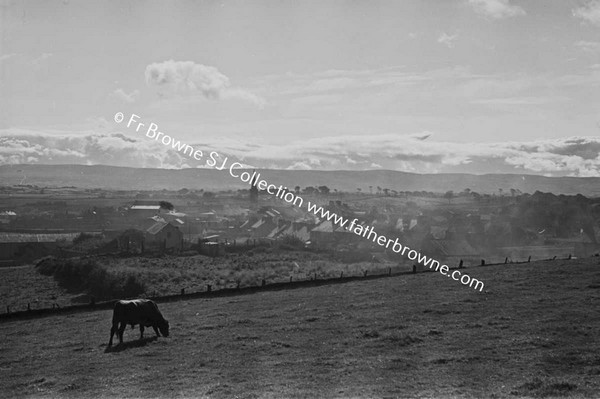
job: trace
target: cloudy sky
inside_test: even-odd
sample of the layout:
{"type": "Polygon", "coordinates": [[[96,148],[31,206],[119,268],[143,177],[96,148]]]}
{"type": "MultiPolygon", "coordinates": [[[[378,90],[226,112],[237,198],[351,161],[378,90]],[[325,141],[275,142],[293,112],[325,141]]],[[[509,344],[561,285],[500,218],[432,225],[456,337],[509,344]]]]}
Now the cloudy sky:
{"type": "Polygon", "coordinates": [[[3,1],[0,10],[0,163],[70,163],[175,168],[200,166],[195,162],[113,121],[115,112],[134,113],[179,140],[237,158],[250,166],[289,169],[390,169],[414,172],[525,173],[549,175],[600,176],[600,0],[548,0],[258,1],[3,1]]]}

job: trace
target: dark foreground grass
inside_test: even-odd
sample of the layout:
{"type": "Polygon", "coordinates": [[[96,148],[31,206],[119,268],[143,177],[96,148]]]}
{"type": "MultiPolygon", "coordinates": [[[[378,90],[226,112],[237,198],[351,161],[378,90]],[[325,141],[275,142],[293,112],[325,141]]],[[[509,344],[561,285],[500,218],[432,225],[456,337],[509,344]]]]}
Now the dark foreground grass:
{"type": "Polygon", "coordinates": [[[378,280],[232,297],[158,304],[172,325],[170,338],[152,338],[153,332],[146,330],[147,338],[138,342],[139,330],[125,332],[125,344],[107,351],[111,312],[100,311],[0,323],[0,391],[4,397],[183,397],[242,398],[399,397],[445,398],[600,397],[600,267],[595,260],[565,262],[561,261],[467,269],[470,275],[486,282],[486,292],[479,293],[435,273],[411,275],[378,280]]]}

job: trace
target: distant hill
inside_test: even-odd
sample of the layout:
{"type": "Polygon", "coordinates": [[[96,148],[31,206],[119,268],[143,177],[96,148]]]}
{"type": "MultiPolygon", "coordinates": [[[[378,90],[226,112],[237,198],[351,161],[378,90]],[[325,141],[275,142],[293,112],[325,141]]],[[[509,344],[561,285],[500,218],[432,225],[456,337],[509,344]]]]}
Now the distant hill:
{"type": "MultiPolygon", "coordinates": [[[[476,175],[466,174],[418,174],[386,170],[366,171],[309,171],[260,169],[261,178],[272,184],[285,186],[293,190],[295,186],[305,187],[326,185],[331,189],[355,192],[358,187],[364,192],[369,192],[369,186],[373,187],[374,193],[378,187],[401,191],[422,191],[445,192],[449,190],[459,192],[467,188],[480,193],[498,193],[498,188],[508,193],[511,188],[530,193],[538,191],[573,195],[579,193],[589,197],[600,196],[600,178],[558,177],[547,177],[535,175],[499,174],[476,175]]],[[[120,167],[97,165],[92,166],[78,165],[1,165],[0,170],[0,184],[6,186],[20,184],[37,185],[43,187],[53,187],[72,186],[84,188],[98,188],[122,190],[158,190],[163,189],[176,190],[184,187],[190,189],[221,190],[244,188],[249,186],[238,179],[231,176],[227,170],[219,171],[212,169],[160,169],[120,167]]]]}

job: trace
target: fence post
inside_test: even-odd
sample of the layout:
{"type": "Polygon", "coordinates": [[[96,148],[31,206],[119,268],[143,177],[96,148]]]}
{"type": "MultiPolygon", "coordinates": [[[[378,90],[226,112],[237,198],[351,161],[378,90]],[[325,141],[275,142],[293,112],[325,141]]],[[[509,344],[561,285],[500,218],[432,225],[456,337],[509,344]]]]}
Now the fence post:
{"type": "Polygon", "coordinates": [[[415,264],[413,264],[412,268],[412,272],[414,275],[417,271],[417,268],[415,264]]]}
{"type": "Polygon", "coordinates": [[[481,266],[484,266],[485,264],[485,259],[481,259],[481,266]]]}
{"type": "Polygon", "coordinates": [[[31,311],[30,303],[28,303],[27,306],[27,311],[31,311]]]}
{"type": "Polygon", "coordinates": [[[368,270],[365,270],[364,273],[364,277],[366,277],[368,273],[368,270]]]}
{"type": "Polygon", "coordinates": [[[463,260],[461,259],[459,263],[459,268],[462,269],[463,267],[463,260]]]}
{"type": "Polygon", "coordinates": [[[340,275],[340,279],[344,278],[343,277],[343,270],[340,275]]]}
{"type": "Polygon", "coordinates": [[[316,282],[317,278],[317,274],[315,271],[314,275],[314,279],[316,282]]]}
{"type": "Polygon", "coordinates": [[[181,294],[182,296],[185,295],[185,288],[182,288],[181,290],[181,294]]]}
{"type": "Polygon", "coordinates": [[[290,284],[292,282],[293,278],[294,277],[290,276],[290,284]]]}
{"type": "Polygon", "coordinates": [[[572,257],[571,254],[569,254],[568,259],[569,260],[571,260],[572,257]]]}
{"type": "Polygon", "coordinates": [[[211,292],[211,288],[212,288],[210,284],[207,284],[207,292],[211,292]]]}
{"type": "Polygon", "coordinates": [[[391,276],[391,266],[388,270],[388,276],[391,276]]]}
{"type": "Polygon", "coordinates": [[[528,262],[527,260],[528,264],[531,260],[531,254],[528,258],[528,262]]]}
{"type": "Polygon", "coordinates": [[[265,279],[262,279],[262,285],[263,287],[267,284],[266,283],[265,279]]]}
{"type": "Polygon", "coordinates": [[[504,265],[505,264],[509,263],[508,262],[508,257],[505,257],[504,265]]]}
{"type": "Polygon", "coordinates": [[[7,304],[6,308],[7,310],[7,314],[10,314],[10,308],[7,304]]]}

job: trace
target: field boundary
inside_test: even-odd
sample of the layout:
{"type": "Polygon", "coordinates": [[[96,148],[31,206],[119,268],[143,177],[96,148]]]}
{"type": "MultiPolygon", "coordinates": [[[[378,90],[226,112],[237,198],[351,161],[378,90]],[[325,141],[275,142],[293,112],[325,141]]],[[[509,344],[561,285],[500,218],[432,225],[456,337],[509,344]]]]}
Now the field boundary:
{"type": "MultiPolygon", "coordinates": [[[[320,278],[316,275],[310,279],[284,281],[268,283],[265,279],[261,285],[255,286],[224,288],[213,291],[211,286],[207,285],[206,290],[189,293],[183,291],[179,294],[175,294],[160,296],[150,296],[146,298],[156,301],[157,303],[172,302],[192,299],[213,298],[247,295],[263,292],[340,284],[352,282],[426,273],[434,273],[436,270],[408,271],[393,272],[390,266],[387,273],[369,274],[367,270],[361,275],[344,276],[342,272],[339,277],[320,278]]],[[[45,317],[62,314],[68,314],[89,311],[112,309],[117,299],[107,301],[95,302],[59,307],[58,305],[52,308],[30,309],[18,311],[6,311],[0,314],[0,321],[21,320],[25,319],[45,317]]],[[[483,259],[481,265],[469,266],[470,269],[483,267],[504,265],[505,266],[531,263],[530,259],[524,261],[514,262],[486,263],[483,259]]],[[[571,260],[571,257],[561,259],[555,258],[534,261],[535,263],[556,260],[571,260]]],[[[459,266],[450,268],[449,270],[467,269],[459,266]]]]}

